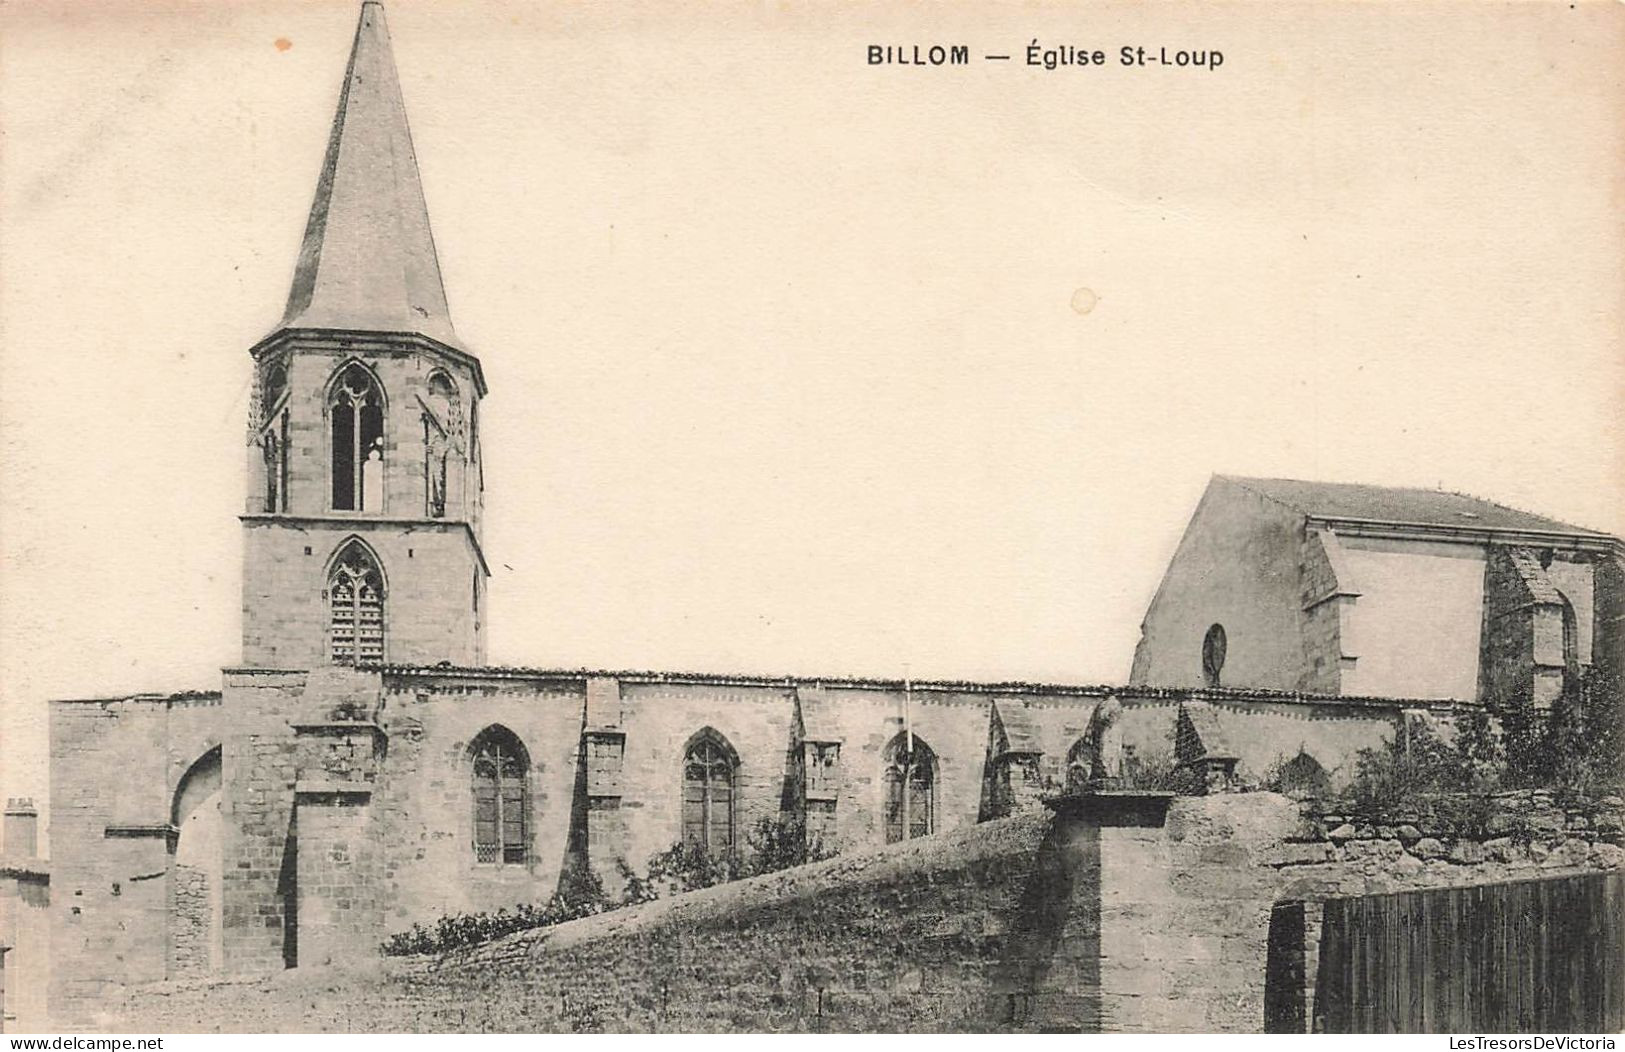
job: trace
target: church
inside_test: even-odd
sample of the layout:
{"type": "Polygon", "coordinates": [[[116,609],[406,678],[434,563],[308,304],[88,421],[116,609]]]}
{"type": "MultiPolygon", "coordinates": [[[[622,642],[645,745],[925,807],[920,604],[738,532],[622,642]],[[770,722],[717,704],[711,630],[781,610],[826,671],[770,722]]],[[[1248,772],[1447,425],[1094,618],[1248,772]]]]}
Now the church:
{"type": "MultiPolygon", "coordinates": [[[[487,381],[478,356],[453,330],[381,4],[362,9],[282,322],[248,351],[254,390],[247,427],[241,658],[211,690],[52,702],[49,1016],[61,1027],[94,1025],[99,1005],[140,982],[215,972],[254,974],[370,956],[385,937],[441,915],[543,901],[573,875],[591,870],[614,893],[624,873],[678,842],[716,853],[747,851],[752,828],[787,818],[829,852],[880,845],[1002,817],[1096,776],[1102,712],[1109,712],[1124,771],[1184,765],[1218,788],[1290,762],[1334,781],[1359,749],[1382,744],[1410,719],[1441,721],[1482,700],[1479,679],[1455,677],[1444,688],[1348,672],[1383,666],[1382,633],[1326,641],[1314,674],[1296,668],[1325,611],[1372,608],[1378,574],[1299,576],[1303,566],[1357,564],[1325,538],[1359,530],[1273,503],[1244,564],[1211,537],[1238,537],[1247,514],[1209,500],[1151,608],[1130,686],[910,681],[488,666],[481,423],[487,381]],[[1269,587],[1217,589],[1211,566],[1237,566],[1269,587]]],[[[1619,540],[1524,522],[1512,556],[1484,529],[1473,533],[1479,578],[1490,561],[1502,619],[1470,645],[1527,653],[1531,682],[1550,669],[1619,653],[1619,540]],[[1588,584],[1561,602],[1540,585],[1541,575],[1588,584]]]]}

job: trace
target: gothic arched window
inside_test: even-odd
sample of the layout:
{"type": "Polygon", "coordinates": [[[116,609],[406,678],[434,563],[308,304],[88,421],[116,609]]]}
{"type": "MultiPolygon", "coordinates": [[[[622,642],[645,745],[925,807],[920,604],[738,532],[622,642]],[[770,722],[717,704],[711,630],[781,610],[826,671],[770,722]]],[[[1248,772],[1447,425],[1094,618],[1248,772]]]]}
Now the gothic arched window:
{"type": "Polygon", "coordinates": [[[684,844],[697,846],[711,854],[727,854],[732,852],[735,840],[735,793],[738,756],[721,735],[707,728],[692,738],[685,752],[683,768],[682,837],[684,844]]]}
{"type": "Polygon", "coordinates": [[[891,843],[926,835],[934,830],[936,765],[934,753],[918,736],[905,732],[892,740],[884,754],[884,772],[885,794],[884,814],[886,841],[891,843]]]}
{"type": "Polygon", "coordinates": [[[526,862],[528,753],[517,737],[506,728],[494,725],[481,732],[470,746],[472,764],[473,836],[475,859],[478,863],[521,864],[526,862]]]}
{"type": "Polygon", "coordinates": [[[341,371],[332,386],[329,401],[332,466],[332,505],[335,510],[362,510],[381,511],[383,502],[384,404],[382,392],[374,375],[358,362],[352,362],[341,371]]]}
{"type": "Polygon", "coordinates": [[[289,413],[285,404],[288,385],[287,367],[279,361],[267,368],[262,379],[258,422],[260,446],[263,460],[264,498],[264,512],[271,513],[286,511],[289,445],[289,413]]]}
{"type": "Polygon", "coordinates": [[[1097,750],[1094,741],[1086,736],[1077,741],[1071,748],[1067,756],[1066,785],[1068,793],[1076,793],[1084,790],[1095,774],[1095,761],[1097,750]]]}
{"type": "Polygon", "coordinates": [[[384,656],[384,607],[385,589],[381,568],[370,550],[358,540],[350,540],[334,560],[328,577],[329,649],[332,663],[343,665],[381,664],[384,656]]]}

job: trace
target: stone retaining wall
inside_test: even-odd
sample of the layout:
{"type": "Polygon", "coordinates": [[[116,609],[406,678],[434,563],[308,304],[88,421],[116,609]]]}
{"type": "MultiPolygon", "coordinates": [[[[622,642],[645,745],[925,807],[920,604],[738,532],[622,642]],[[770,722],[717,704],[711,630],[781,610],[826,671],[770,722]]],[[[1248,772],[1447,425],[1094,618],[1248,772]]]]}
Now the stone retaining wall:
{"type": "Polygon", "coordinates": [[[1186,798],[1133,793],[1082,798],[1055,813],[1026,814],[513,936],[436,958],[404,958],[226,982],[161,984],[135,991],[108,1027],[129,1031],[660,1031],[960,1031],[1257,1032],[1264,1028],[1265,970],[1271,909],[1277,902],[1618,868],[1621,848],[1593,827],[1544,839],[1451,840],[1343,821],[1331,829],[1283,796],[1263,792],[1186,798]]]}

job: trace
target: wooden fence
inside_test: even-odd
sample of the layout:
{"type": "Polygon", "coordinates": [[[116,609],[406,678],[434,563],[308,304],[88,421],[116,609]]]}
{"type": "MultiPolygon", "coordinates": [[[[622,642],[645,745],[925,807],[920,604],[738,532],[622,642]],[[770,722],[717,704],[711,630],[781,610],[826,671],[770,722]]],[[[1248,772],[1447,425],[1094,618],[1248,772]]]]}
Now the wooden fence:
{"type": "Polygon", "coordinates": [[[1273,913],[1266,979],[1266,1029],[1337,1033],[1503,1033],[1616,1032],[1625,1027],[1625,872],[1613,872],[1282,905],[1273,913]]]}

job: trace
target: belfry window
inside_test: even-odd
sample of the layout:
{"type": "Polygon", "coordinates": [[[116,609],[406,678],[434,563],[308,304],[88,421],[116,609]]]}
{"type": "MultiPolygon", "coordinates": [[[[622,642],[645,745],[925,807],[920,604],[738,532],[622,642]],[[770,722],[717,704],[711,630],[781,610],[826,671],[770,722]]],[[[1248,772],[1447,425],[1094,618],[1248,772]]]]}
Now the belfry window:
{"type": "Polygon", "coordinates": [[[287,494],[289,447],[289,413],[285,403],[288,386],[287,367],[279,362],[270,366],[264,374],[261,384],[258,426],[258,438],[263,460],[264,498],[263,510],[268,513],[285,512],[287,508],[287,494]]]}
{"type": "Polygon", "coordinates": [[[382,393],[373,375],[358,363],[350,363],[333,384],[329,402],[332,467],[332,505],[335,510],[382,511],[384,454],[382,393]]]}
{"type": "Polygon", "coordinates": [[[735,840],[735,806],[737,757],[732,748],[716,732],[706,729],[693,739],[685,753],[683,770],[682,837],[684,844],[698,847],[713,855],[731,854],[735,840]]]}
{"type": "Polygon", "coordinates": [[[470,747],[473,773],[474,843],[475,860],[480,863],[501,864],[523,864],[526,860],[526,831],[528,754],[516,735],[501,726],[492,726],[481,732],[470,747]]]}
{"type": "Polygon", "coordinates": [[[917,736],[906,732],[893,739],[884,754],[884,775],[885,793],[884,816],[886,842],[892,843],[930,834],[934,829],[936,760],[930,747],[917,736]]]}
{"type": "Polygon", "coordinates": [[[334,561],[328,582],[329,632],[329,650],[332,663],[340,665],[365,665],[382,663],[384,655],[384,585],[381,571],[370,551],[358,541],[351,541],[334,561]]]}

